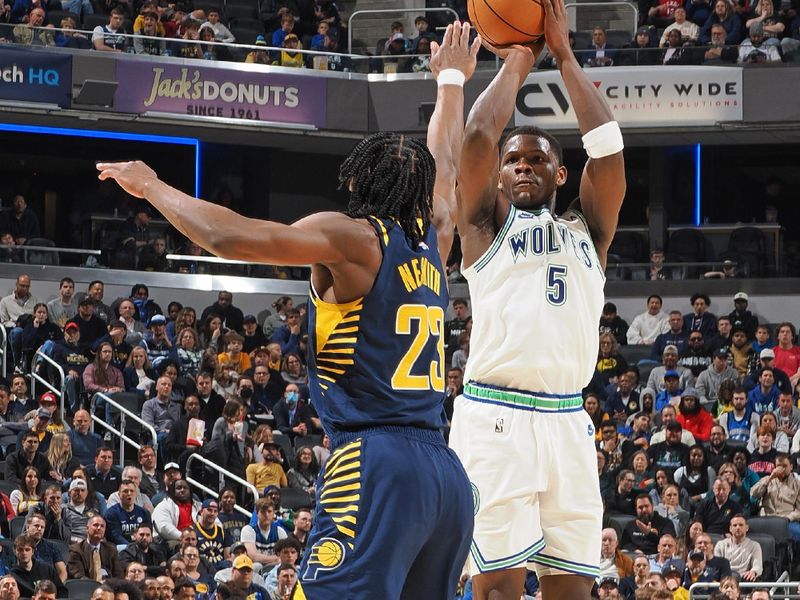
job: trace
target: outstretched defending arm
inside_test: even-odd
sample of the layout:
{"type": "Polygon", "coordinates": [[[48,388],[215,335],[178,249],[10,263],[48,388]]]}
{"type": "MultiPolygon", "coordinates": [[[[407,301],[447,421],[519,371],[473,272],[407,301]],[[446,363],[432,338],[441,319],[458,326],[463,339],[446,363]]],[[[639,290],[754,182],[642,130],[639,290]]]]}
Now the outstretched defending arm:
{"type": "Polygon", "coordinates": [[[290,225],[244,217],[226,208],[190,196],[162,182],[153,170],[142,161],[116,163],[98,163],[99,179],[115,179],[122,188],[133,196],[146,199],[173,225],[183,234],[217,256],[228,259],[283,265],[334,264],[349,261],[360,264],[365,260],[363,247],[354,236],[364,235],[364,228],[352,227],[353,220],[339,213],[317,213],[290,225]]]}
{"type": "Polygon", "coordinates": [[[616,230],[619,212],[624,198],[626,187],[621,134],[610,110],[602,95],[577,62],[568,41],[568,21],[563,0],[544,0],[545,14],[545,35],[548,47],[554,55],[578,120],[585,147],[590,157],[585,166],[580,185],[580,195],[581,209],[587,219],[601,262],[605,265],[606,254],[616,230]]]}
{"type": "Polygon", "coordinates": [[[470,79],[475,70],[477,53],[480,47],[480,37],[476,37],[473,43],[469,45],[470,25],[456,22],[447,27],[442,44],[432,43],[431,70],[438,84],[436,105],[428,127],[427,144],[436,164],[436,176],[433,194],[433,209],[432,224],[436,229],[439,252],[444,267],[453,242],[457,208],[456,185],[464,137],[464,123],[463,108],[464,104],[463,83],[470,79]]]}
{"type": "Polygon", "coordinates": [[[474,238],[480,248],[481,243],[477,236],[485,242],[493,239],[495,233],[498,166],[498,143],[506,126],[513,115],[517,94],[535,63],[535,54],[530,48],[518,46],[503,49],[491,48],[498,56],[504,59],[504,64],[491,83],[478,98],[470,111],[465,128],[465,136],[458,180],[458,204],[457,223],[462,242],[465,265],[471,264],[479,255],[471,256],[475,244],[469,242],[474,238]]]}

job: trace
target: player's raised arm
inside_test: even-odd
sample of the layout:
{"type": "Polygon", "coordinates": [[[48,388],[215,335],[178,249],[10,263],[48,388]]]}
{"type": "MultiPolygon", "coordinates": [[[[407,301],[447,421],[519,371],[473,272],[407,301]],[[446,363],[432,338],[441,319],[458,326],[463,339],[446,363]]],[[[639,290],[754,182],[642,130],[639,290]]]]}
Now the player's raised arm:
{"type": "Polygon", "coordinates": [[[545,35],[548,46],[555,58],[577,117],[578,123],[589,158],[583,172],[580,187],[581,208],[588,221],[601,261],[605,264],[606,253],[616,230],[619,211],[624,198],[626,187],[624,167],[622,136],[610,110],[602,95],[577,62],[568,41],[568,20],[563,0],[543,0],[545,11],[545,35]]]}
{"type": "Polygon", "coordinates": [[[431,70],[438,84],[436,105],[428,127],[427,145],[436,163],[436,176],[434,186],[432,223],[436,229],[439,253],[445,266],[452,244],[456,219],[456,183],[464,138],[463,83],[470,79],[475,70],[477,53],[480,47],[480,36],[469,44],[470,26],[456,22],[448,26],[441,45],[433,42],[431,46],[431,70]]]}
{"type": "Polygon", "coordinates": [[[244,217],[226,208],[190,196],[162,182],[155,172],[143,162],[97,163],[100,180],[113,179],[127,192],[134,196],[148,200],[168,221],[187,237],[215,255],[227,259],[283,265],[332,264],[348,260],[359,262],[358,243],[352,236],[363,230],[352,227],[352,220],[340,213],[318,213],[305,218],[292,225],[244,217]]]}
{"type": "Polygon", "coordinates": [[[489,48],[505,61],[503,66],[488,87],[479,97],[470,112],[467,121],[459,177],[458,227],[461,237],[469,236],[476,227],[483,229],[493,228],[498,170],[498,143],[506,126],[513,115],[517,93],[534,65],[536,54],[529,48],[518,46],[503,49],[489,48]]]}

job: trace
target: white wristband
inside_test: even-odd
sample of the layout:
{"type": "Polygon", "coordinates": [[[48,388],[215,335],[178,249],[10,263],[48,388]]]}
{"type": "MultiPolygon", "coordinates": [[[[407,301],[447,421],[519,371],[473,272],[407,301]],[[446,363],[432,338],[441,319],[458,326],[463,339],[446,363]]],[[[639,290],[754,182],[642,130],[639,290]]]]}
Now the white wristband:
{"type": "Polygon", "coordinates": [[[622,151],[624,147],[623,140],[620,128],[616,121],[610,121],[599,126],[582,136],[583,146],[590,158],[597,159],[612,155],[622,151]]]}
{"type": "Polygon", "coordinates": [[[437,79],[437,86],[448,85],[456,85],[463,88],[466,79],[465,74],[460,70],[452,68],[448,68],[439,72],[437,79]]]}

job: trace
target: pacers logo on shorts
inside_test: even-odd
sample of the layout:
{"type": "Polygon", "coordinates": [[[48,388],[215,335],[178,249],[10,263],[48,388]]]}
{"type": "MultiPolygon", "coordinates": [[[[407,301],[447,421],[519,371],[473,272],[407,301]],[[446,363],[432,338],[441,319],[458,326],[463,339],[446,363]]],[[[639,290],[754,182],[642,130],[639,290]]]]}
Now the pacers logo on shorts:
{"type": "Polygon", "coordinates": [[[323,538],[311,548],[306,570],[303,574],[302,580],[311,581],[316,580],[319,572],[332,571],[336,569],[343,563],[345,556],[345,547],[343,543],[333,538],[323,538]]]}

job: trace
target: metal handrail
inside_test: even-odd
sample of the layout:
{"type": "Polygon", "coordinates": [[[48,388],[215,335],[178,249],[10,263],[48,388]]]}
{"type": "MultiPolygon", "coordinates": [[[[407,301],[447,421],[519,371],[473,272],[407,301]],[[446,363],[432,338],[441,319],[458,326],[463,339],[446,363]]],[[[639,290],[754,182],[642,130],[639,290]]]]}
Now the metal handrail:
{"type": "MultiPolygon", "coordinates": [[[[259,497],[258,491],[253,484],[224,469],[215,463],[200,455],[195,453],[189,456],[186,462],[186,475],[184,478],[190,485],[194,485],[215,498],[219,499],[219,493],[211,489],[194,479],[190,475],[190,465],[193,460],[197,460],[216,471],[222,476],[229,478],[241,484],[250,490],[254,497],[254,505],[258,501],[259,497]]],[[[251,516],[252,512],[236,504],[235,508],[244,515],[251,516]]]]}
{"type": "Polygon", "coordinates": [[[352,56],[352,48],[353,34],[352,21],[357,15],[370,14],[402,13],[413,12],[417,13],[440,12],[452,12],[456,20],[458,19],[458,14],[454,9],[447,7],[441,7],[431,8],[423,7],[421,8],[408,8],[386,9],[366,9],[354,11],[350,16],[348,20],[348,54],[352,56]]]}
{"type": "Polygon", "coordinates": [[[607,8],[615,6],[623,6],[632,9],[634,13],[633,27],[631,29],[631,34],[637,31],[638,25],[639,11],[637,5],[626,1],[616,0],[618,1],[598,2],[568,2],[564,5],[567,12],[572,8],[583,7],[598,7],[607,8]]]}
{"type": "Polygon", "coordinates": [[[20,246],[15,246],[14,249],[25,251],[32,250],[49,252],[68,253],[86,255],[96,255],[98,256],[102,254],[101,250],[85,249],[80,249],[60,247],[41,246],[31,245],[22,245],[20,246]]]}
{"type": "MultiPolygon", "coordinates": [[[[152,439],[152,447],[157,456],[158,450],[158,441],[156,431],[154,427],[145,421],[138,415],[130,411],[103,392],[98,392],[93,395],[93,399],[99,397],[107,402],[113,407],[117,408],[121,412],[120,425],[120,430],[115,429],[112,425],[106,422],[94,414],[94,404],[90,415],[93,423],[98,423],[112,434],[129,443],[138,450],[143,446],[139,442],[125,435],[125,417],[126,415],[144,427],[150,432],[152,439]]],[[[124,465],[124,460],[125,444],[120,442],[119,463],[124,465]]]]}
{"type": "Polygon", "coordinates": [[[7,335],[5,327],[0,323],[0,352],[2,355],[1,363],[2,365],[2,375],[5,376],[7,369],[7,335]]]}
{"type": "Polygon", "coordinates": [[[60,405],[60,413],[63,419],[65,412],[63,388],[65,380],[65,373],[62,367],[51,358],[45,354],[40,349],[35,353],[34,358],[39,357],[56,369],[61,378],[61,389],[55,388],[52,384],[37,373],[35,367],[32,371],[32,388],[31,392],[33,397],[36,398],[36,382],[38,381],[59,397],[60,405]]]}
{"type": "MultiPolygon", "coordinates": [[[[800,589],[800,582],[784,581],[777,581],[775,582],[739,582],[740,589],[749,589],[761,587],[773,590],[780,588],[787,589],[800,589]]],[[[704,593],[695,593],[695,590],[700,589],[711,591],[719,588],[721,583],[715,582],[696,582],[689,587],[689,596],[690,600],[709,598],[710,594],[704,593]]],[[[785,593],[779,595],[780,598],[789,599],[793,599],[800,598],[799,594],[789,594],[785,593]]],[[[783,573],[785,574],[788,579],[788,573],[783,573]]],[[[774,598],[774,594],[769,594],[774,598]]]]}
{"type": "Polygon", "coordinates": [[[260,265],[263,263],[258,263],[221,258],[216,256],[200,256],[176,254],[166,254],[167,260],[172,260],[201,262],[217,264],[246,265],[260,265]]]}

